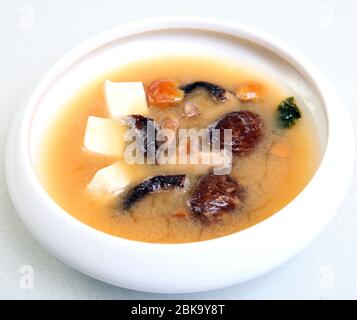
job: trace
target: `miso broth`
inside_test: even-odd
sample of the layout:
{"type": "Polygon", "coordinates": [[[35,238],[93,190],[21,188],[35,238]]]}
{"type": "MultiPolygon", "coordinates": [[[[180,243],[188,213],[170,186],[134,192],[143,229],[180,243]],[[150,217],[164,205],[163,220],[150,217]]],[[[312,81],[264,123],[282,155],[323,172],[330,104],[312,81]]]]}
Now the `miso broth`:
{"type": "Polygon", "coordinates": [[[319,163],[320,149],[312,118],[302,99],[284,84],[256,70],[248,70],[240,65],[211,58],[189,57],[166,57],[137,62],[120,68],[102,76],[82,88],[61,110],[51,125],[43,142],[41,154],[37,169],[45,189],[58,205],[75,218],[92,227],[115,236],[141,241],[167,243],[194,242],[220,237],[248,228],[271,216],[293,200],[303,189],[312,177],[319,163]],[[181,84],[203,81],[216,84],[227,89],[228,99],[221,105],[199,89],[185,98],[185,102],[198,107],[199,111],[193,117],[185,115],[183,102],[171,107],[160,108],[149,106],[148,116],[160,124],[168,117],[177,119],[180,128],[204,128],[231,112],[248,111],[259,115],[263,122],[262,136],[253,149],[246,153],[234,155],[230,178],[237,182],[245,190],[240,205],[219,215],[216,219],[201,219],[191,212],[192,195],[202,177],[208,174],[199,165],[184,169],[188,184],[184,190],[169,190],[148,194],[126,211],[122,207],[121,203],[130,189],[141,183],[143,179],[160,175],[180,174],[180,165],[154,165],[136,164],[126,166],[132,183],[122,192],[115,196],[89,192],[88,186],[97,171],[116,162],[116,157],[89,152],[82,146],[89,116],[109,118],[103,87],[104,81],[122,82],[141,81],[146,89],[154,81],[160,79],[173,79],[181,84]],[[301,113],[301,118],[290,128],[277,128],[277,108],[282,101],[293,95],[301,113]],[[237,86],[246,83],[258,83],[263,90],[262,97],[247,101],[236,99],[237,86]]]}

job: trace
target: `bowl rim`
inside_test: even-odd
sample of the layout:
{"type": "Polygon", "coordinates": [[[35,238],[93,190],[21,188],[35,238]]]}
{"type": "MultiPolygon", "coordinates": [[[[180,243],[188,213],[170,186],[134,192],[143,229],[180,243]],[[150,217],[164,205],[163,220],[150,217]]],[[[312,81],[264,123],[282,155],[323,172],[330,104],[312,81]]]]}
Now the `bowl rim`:
{"type": "MultiPolygon", "coordinates": [[[[312,183],[324,176],[326,169],[331,167],[331,162],[335,161],[334,153],[337,145],[336,139],[331,139],[331,134],[337,131],[331,129],[338,121],[342,121],[340,117],[334,118],[335,114],[327,107],[336,102],[344,110],[342,101],[334,89],[315,67],[303,56],[280,41],[265,33],[237,23],[208,18],[184,16],[186,17],[160,17],[133,22],[110,29],[84,42],[68,53],[53,66],[42,79],[28,100],[24,111],[17,125],[18,129],[17,137],[18,141],[17,149],[21,155],[21,164],[25,170],[27,176],[32,184],[33,190],[51,209],[51,214],[60,215],[62,219],[66,219],[80,232],[91,233],[93,237],[104,237],[106,241],[122,242],[133,247],[149,247],[154,250],[164,248],[198,248],[209,246],[214,242],[238,241],[242,238],[251,236],[258,233],[274,224],[279,223],[283,215],[287,215],[288,211],[300,201],[311,188],[312,183]],[[166,29],[191,29],[216,32],[242,38],[257,44],[273,52],[284,59],[300,72],[314,86],[321,98],[325,108],[327,123],[327,138],[326,147],[320,163],[314,175],[302,191],[288,204],[270,217],[244,230],[213,239],[186,243],[165,243],[145,242],[123,238],[106,233],[88,225],[75,218],[59,206],[48,194],[37,177],[30,160],[29,145],[31,125],[37,103],[45,93],[50,84],[55,82],[57,78],[77,61],[93,50],[121,38],[144,32],[162,30],[166,29]]],[[[339,191],[340,195],[336,198],[341,202],[349,181],[344,178],[346,186],[339,191]]],[[[344,142],[353,147],[353,135],[348,135],[344,142]]],[[[350,164],[346,164],[342,169],[345,175],[350,175],[350,164]]],[[[320,232],[332,217],[330,214],[328,219],[321,221],[320,232]]],[[[348,149],[344,155],[348,158],[353,158],[353,149],[348,149]]],[[[13,140],[7,146],[7,155],[13,150],[13,140]]],[[[350,132],[348,123],[345,128],[345,132],[350,132]]],[[[348,116],[343,114],[341,118],[348,119],[348,116]]],[[[6,166],[11,167],[10,163],[6,160],[6,166]]]]}

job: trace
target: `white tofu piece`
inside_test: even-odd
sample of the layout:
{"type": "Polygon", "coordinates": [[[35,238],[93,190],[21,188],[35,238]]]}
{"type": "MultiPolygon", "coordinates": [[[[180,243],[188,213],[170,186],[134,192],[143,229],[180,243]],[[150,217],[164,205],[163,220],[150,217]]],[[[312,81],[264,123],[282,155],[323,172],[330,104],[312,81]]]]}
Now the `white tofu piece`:
{"type": "Polygon", "coordinates": [[[88,186],[88,190],[92,192],[99,193],[107,193],[115,195],[123,191],[125,187],[131,183],[128,171],[127,165],[122,161],[118,161],[113,164],[109,166],[103,168],[97,171],[97,172],[92,179],[88,186]]]}
{"type": "Polygon", "coordinates": [[[148,115],[148,107],[144,87],[142,82],[114,82],[107,80],[105,82],[105,96],[108,109],[111,116],[114,120],[118,121],[122,121],[126,116],[134,114],[141,115],[148,115]]]}
{"type": "Polygon", "coordinates": [[[86,129],[84,140],[84,147],[89,151],[100,154],[104,155],[113,156],[119,158],[123,158],[125,145],[124,136],[125,133],[128,128],[126,125],[121,125],[116,123],[110,119],[102,118],[93,116],[89,116],[86,129]]]}

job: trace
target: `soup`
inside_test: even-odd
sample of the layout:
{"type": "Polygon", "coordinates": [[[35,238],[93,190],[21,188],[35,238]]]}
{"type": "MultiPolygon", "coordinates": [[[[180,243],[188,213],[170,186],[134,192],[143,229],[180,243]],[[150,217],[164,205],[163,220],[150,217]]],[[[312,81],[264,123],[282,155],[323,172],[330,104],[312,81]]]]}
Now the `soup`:
{"type": "Polygon", "coordinates": [[[248,70],[240,65],[211,58],[191,57],[164,57],[137,62],[104,75],[85,86],[65,105],[51,124],[41,149],[42,153],[37,168],[41,180],[49,195],[67,212],[87,225],[115,236],[141,241],[164,243],[177,243],[207,240],[234,233],[252,226],[276,213],[296,197],[311,179],[319,163],[320,149],[312,117],[301,98],[282,82],[264,75],[257,70],[248,70]],[[183,139],[181,133],[194,132],[203,129],[208,133],[197,140],[183,139]],[[134,144],[123,137],[131,130],[134,135],[135,152],[128,154],[128,148],[134,144]],[[211,149],[205,151],[199,146],[203,140],[211,149]],[[162,147],[172,146],[173,154],[162,147]],[[149,139],[149,126],[155,138],[149,139]],[[186,155],[186,162],[181,160],[180,155],[186,155]],[[127,154],[133,156],[128,162],[127,154]],[[195,153],[194,162],[190,157],[195,153]]]}

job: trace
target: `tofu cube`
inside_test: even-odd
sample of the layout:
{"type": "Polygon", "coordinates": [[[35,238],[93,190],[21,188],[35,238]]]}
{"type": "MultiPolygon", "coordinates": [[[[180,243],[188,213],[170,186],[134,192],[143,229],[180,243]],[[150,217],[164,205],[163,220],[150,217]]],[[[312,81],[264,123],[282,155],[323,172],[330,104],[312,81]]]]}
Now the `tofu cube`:
{"type": "Polygon", "coordinates": [[[119,193],[124,190],[126,186],[130,185],[130,179],[127,166],[123,161],[118,161],[111,165],[98,170],[94,177],[92,179],[88,186],[88,190],[92,192],[99,193],[107,193],[115,195],[119,193]]]}
{"type": "Polygon", "coordinates": [[[84,147],[89,151],[100,154],[119,158],[123,158],[125,145],[124,136],[125,133],[128,128],[126,125],[121,125],[109,119],[92,116],[88,117],[87,125],[84,140],[84,147]]]}
{"type": "Polygon", "coordinates": [[[113,120],[118,121],[122,121],[126,116],[135,114],[136,115],[147,115],[148,109],[144,87],[142,82],[114,82],[107,80],[105,83],[105,96],[108,109],[111,116],[113,120]]]}

